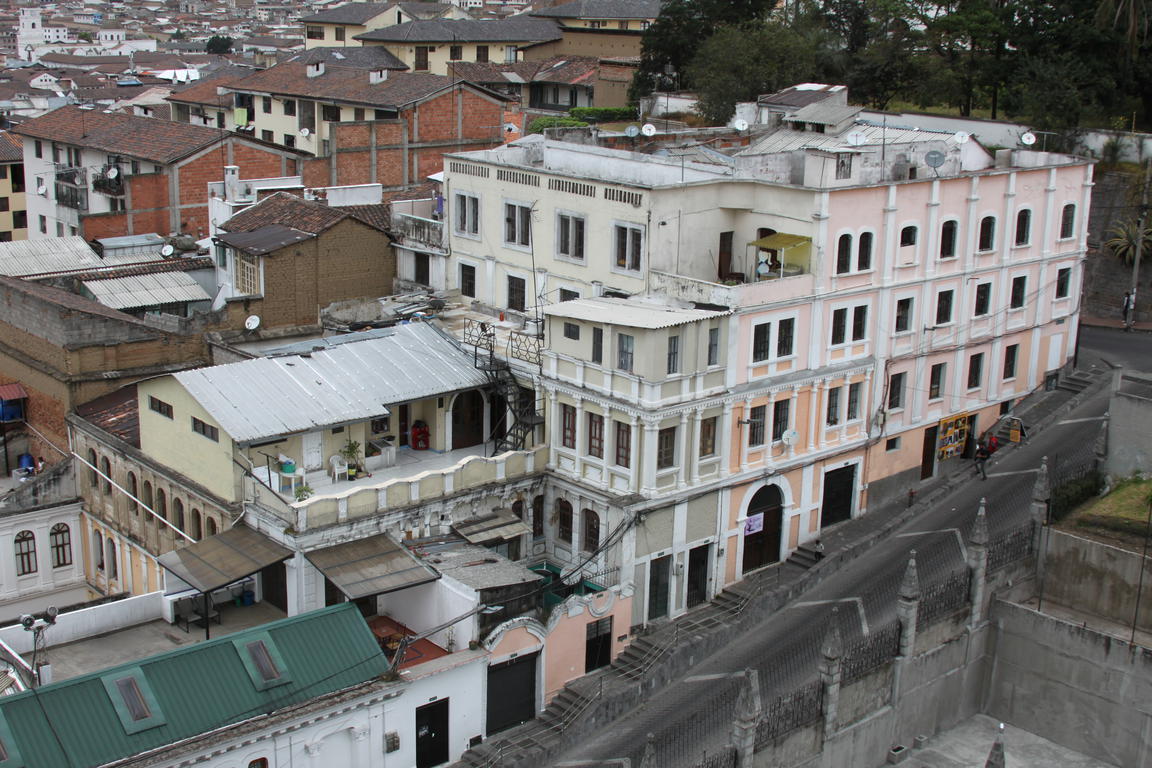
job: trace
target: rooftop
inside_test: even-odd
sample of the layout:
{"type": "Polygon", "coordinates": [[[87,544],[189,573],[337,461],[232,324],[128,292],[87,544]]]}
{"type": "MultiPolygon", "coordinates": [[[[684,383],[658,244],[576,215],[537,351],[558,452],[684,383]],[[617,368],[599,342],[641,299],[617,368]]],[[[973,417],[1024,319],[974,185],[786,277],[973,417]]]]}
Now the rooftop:
{"type": "Polygon", "coordinates": [[[824,101],[833,95],[847,90],[845,85],[830,85],[814,83],[805,83],[792,86],[771,94],[759,95],[757,102],[762,105],[789,108],[798,108],[824,101]]]}
{"type": "Polygon", "coordinates": [[[21,138],[7,131],[0,131],[0,163],[18,162],[22,162],[23,158],[23,142],[21,138]]]}
{"type": "Polygon", "coordinates": [[[301,17],[300,21],[304,23],[327,24],[344,24],[363,25],[393,7],[394,3],[351,2],[322,12],[301,17]]]}
{"type": "Polygon", "coordinates": [[[602,322],[608,317],[614,325],[648,329],[660,329],[723,316],[730,313],[724,312],[671,306],[636,298],[626,299],[607,297],[577,299],[544,306],[543,313],[547,316],[586,321],[602,322]]]}
{"type": "Polygon", "coordinates": [[[586,19],[653,19],[659,16],[664,0],[572,0],[551,7],[533,11],[531,15],[544,17],[586,19]]]}
{"type": "Polygon", "coordinates": [[[556,22],[547,19],[524,16],[515,16],[504,19],[480,20],[467,19],[455,20],[421,20],[385,27],[356,35],[357,40],[376,42],[462,42],[477,43],[500,42],[541,42],[559,39],[562,35],[556,22]]]}
{"type": "Polygon", "coordinates": [[[333,207],[321,202],[307,200],[287,192],[278,192],[258,203],[245,209],[222,224],[222,228],[230,232],[252,232],[275,225],[314,235],[320,234],[348,218],[353,218],[369,226],[379,229],[378,224],[379,215],[375,210],[378,206],[333,207]]]}
{"type": "Polygon", "coordinates": [[[306,64],[289,60],[257,73],[231,87],[237,91],[317,98],[322,98],[328,102],[347,102],[363,104],[379,108],[399,109],[411,103],[425,99],[452,86],[453,82],[450,78],[434,74],[402,72],[390,75],[386,80],[371,84],[368,73],[362,69],[333,66],[326,67],[324,73],[313,77],[308,77],[306,64]]]}
{"type": "Polygon", "coordinates": [[[459,536],[453,535],[410,540],[404,543],[438,571],[476,590],[491,589],[543,581],[543,576],[520,563],[512,561],[492,550],[475,544],[471,544],[459,536]]]}
{"type": "Polygon", "coordinates": [[[334,67],[367,70],[408,70],[408,66],[387,49],[381,46],[364,46],[351,48],[329,47],[317,47],[288,56],[282,61],[306,64],[323,61],[334,67]]]}

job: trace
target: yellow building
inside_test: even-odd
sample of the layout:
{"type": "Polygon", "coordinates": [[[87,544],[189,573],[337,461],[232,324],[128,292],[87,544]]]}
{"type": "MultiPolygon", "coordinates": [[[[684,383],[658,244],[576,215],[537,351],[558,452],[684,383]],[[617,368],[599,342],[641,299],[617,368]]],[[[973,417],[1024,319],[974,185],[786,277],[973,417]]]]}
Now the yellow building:
{"type": "Polygon", "coordinates": [[[661,0],[574,0],[535,11],[530,15],[554,19],[567,28],[637,31],[647,30],[659,14],[662,5],[661,0]]]}
{"type": "Polygon", "coordinates": [[[467,19],[471,18],[464,10],[447,3],[380,3],[352,2],[341,6],[302,18],[304,26],[306,50],[318,47],[359,47],[363,44],[355,38],[358,35],[384,27],[420,20],[437,19],[467,19]]]}
{"type": "Polygon", "coordinates": [[[9,132],[0,132],[0,242],[28,239],[27,207],[25,191],[22,140],[9,132]]]}
{"type": "Polygon", "coordinates": [[[518,16],[496,21],[454,20],[417,21],[382,28],[358,35],[357,39],[367,46],[383,46],[415,72],[447,75],[450,62],[468,61],[513,63],[521,58],[520,50],[524,47],[561,39],[560,27],[552,20],[518,16]]]}

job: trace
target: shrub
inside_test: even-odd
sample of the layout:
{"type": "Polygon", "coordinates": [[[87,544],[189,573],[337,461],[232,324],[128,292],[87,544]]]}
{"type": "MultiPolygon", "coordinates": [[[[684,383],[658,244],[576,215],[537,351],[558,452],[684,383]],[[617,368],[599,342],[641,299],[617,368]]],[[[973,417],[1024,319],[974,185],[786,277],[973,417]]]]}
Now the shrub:
{"type": "Polygon", "coordinates": [[[1055,520],[1060,520],[1079,505],[1097,495],[1101,491],[1103,476],[1099,471],[1093,470],[1081,477],[1053,488],[1050,503],[1051,516],[1055,520]]]}
{"type": "Polygon", "coordinates": [[[577,107],[569,110],[569,116],[574,119],[585,121],[590,123],[623,121],[637,119],[637,112],[635,108],[629,107],[577,107]]]}
{"type": "Polygon", "coordinates": [[[541,117],[534,120],[529,124],[527,134],[543,133],[544,129],[562,127],[587,127],[588,123],[576,119],[561,117],[541,117]]]}

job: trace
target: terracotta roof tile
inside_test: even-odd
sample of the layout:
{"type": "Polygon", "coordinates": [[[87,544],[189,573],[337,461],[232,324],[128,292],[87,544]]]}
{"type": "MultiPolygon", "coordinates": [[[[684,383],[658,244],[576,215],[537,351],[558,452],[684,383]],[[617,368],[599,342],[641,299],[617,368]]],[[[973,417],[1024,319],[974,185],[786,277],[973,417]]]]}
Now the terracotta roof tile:
{"type": "Polygon", "coordinates": [[[323,203],[306,200],[287,192],[279,192],[240,212],[220,226],[230,232],[251,232],[270,226],[289,227],[298,231],[314,235],[320,234],[346,218],[351,217],[382,231],[386,222],[385,214],[375,210],[386,206],[359,206],[331,207],[323,203]]]}
{"type": "Polygon", "coordinates": [[[0,131],[0,162],[22,162],[23,156],[23,142],[21,138],[7,131],[0,131]]]}
{"type": "Polygon", "coordinates": [[[517,16],[499,20],[475,20],[471,19],[451,20],[423,20],[385,27],[356,35],[356,40],[392,42],[455,42],[464,41],[472,43],[499,42],[541,42],[559,39],[562,35],[558,24],[550,19],[517,16]]]}
{"type": "Polygon", "coordinates": [[[136,384],[131,384],[77,407],[76,412],[81,418],[135,447],[140,448],[138,399],[136,384]]]}
{"type": "Polygon", "coordinates": [[[430,96],[452,85],[453,80],[445,76],[403,72],[390,75],[387,80],[374,84],[369,83],[369,74],[365,70],[327,66],[324,74],[309,78],[306,73],[306,64],[285,61],[252,76],[232,88],[239,91],[316,98],[334,101],[360,103],[376,107],[397,109],[430,96]]]}
{"type": "Polygon", "coordinates": [[[218,94],[218,88],[232,85],[252,75],[257,71],[249,67],[229,66],[216,71],[209,78],[203,79],[173,92],[167,99],[174,102],[223,107],[232,107],[234,98],[228,93],[218,94]]]}

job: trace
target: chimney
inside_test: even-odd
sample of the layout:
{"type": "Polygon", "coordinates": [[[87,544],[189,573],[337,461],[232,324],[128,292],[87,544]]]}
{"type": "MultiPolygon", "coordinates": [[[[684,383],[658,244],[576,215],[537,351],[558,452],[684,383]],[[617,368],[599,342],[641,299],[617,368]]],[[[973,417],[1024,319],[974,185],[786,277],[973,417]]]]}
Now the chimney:
{"type": "Polygon", "coordinates": [[[317,61],[307,65],[307,69],[306,71],[307,77],[312,78],[323,75],[325,71],[325,61],[317,61]]]}
{"type": "Polygon", "coordinates": [[[225,200],[233,203],[238,198],[239,186],[239,167],[235,165],[230,165],[224,167],[224,178],[225,200]]]}
{"type": "Polygon", "coordinates": [[[369,82],[373,85],[386,81],[388,77],[388,70],[384,69],[377,70],[369,71],[369,82]]]}

